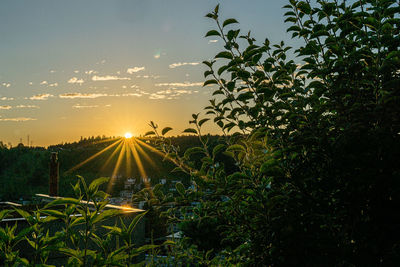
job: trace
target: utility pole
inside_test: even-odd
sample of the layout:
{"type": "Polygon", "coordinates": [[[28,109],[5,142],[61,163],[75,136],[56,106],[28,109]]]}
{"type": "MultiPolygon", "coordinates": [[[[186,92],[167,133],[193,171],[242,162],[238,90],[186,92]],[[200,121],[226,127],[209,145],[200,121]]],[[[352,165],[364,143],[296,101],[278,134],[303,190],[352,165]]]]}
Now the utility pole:
{"type": "Polygon", "coordinates": [[[51,153],[50,162],[50,166],[49,193],[50,196],[58,196],[58,191],[59,171],[59,167],[58,154],[57,152],[53,152],[51,153]]]}

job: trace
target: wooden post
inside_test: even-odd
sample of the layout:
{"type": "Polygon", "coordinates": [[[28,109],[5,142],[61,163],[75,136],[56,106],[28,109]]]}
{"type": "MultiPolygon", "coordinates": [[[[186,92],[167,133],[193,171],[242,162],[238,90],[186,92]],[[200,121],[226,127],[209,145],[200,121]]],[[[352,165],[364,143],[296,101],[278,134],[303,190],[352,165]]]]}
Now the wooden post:
{"type": "Polygon", "coordinates": [[[59,170],[58,153],[57,152],[53,152],[51,153],[50,164],[50,170],[49,189],[49,195],[52,196],[58,196],[58,188],[59,174],[59,170]]]}

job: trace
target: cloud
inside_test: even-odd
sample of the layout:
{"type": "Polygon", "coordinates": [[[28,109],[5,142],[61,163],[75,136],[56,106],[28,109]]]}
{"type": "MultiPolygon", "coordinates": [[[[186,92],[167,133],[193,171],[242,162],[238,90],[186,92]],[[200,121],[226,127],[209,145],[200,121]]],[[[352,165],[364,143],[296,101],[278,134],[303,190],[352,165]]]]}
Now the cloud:
{"type": "Polygon", "coordinates": [[[79,70],[74,70],[74,73],[79,73],[79,70]]]}
{"type": "Polygon", "coordinates": [[[217,40],[210,40],[209,39],[208,44],[213,43],[215,43],[219,41],[217,40]]]}
{"type": "Polygon", "coordinates": [[[139,93],[123,93],[125,94],[121,94],[121,96],[133,96],[140,97],[143,95],[139,93]]]}
{"type": "Polygon", "coordinates": [[[107,105],[104,106],[106,107],[111,107],[112,105],[111,104],[107,104],[107,105]]]}
{"type": "Polygon", "coordinates": [[[0,106],[0,110],[8,110],[12,108],[12,106],[6,105],[2,105],[4,106],[0,106]]]}
{"type": "Polygon", "coordinates": [[[92,80],[95,81],[103,81],[120,80],[131,80],[131,78],[127,77],[121,77],[108,75],[104,76],[96,76],[96,75],[92,77],[92,80]]]}
{"type": "Polygon", "coordinates": [[[187,65],[196,66],[194,65],[198,65],[201,63],[199,62],[177,62],[179,63],[174,63],[169,65],[169,68],[175,68],[187,65]]]}
{"type": "Polygon", "coordinates": [[[66,93],[58,95],[60,96],[58,97],[62,98],[69,99],[82,98],[95,98],[107,96],[107,94],[93,93],[66,93]]]}
{"type": "Polygon", "coordinates": [[[50,70],[50,73],[55,73],[57,71],[53,70],[50,70]]]}
{"type": "Polygon", "coordinates": [[[131,74],[141,71],[145,70],[145,67],[135,67],[131,68],[128,68],[126,72],[130,74],[131,74]]]}
{"type": "Polygon", "coordinates": [[[150,99],[162,99],[166,98],[166,95],[161,95],[154,93],[150,95],[149,98],[150,99]]]}
{"type": "Polygon", "coordinates": [[[13,99],[15,98],[2,97],[1,96],[0,100],[5,101],[15,100],[13,99]]]}
{"type": "Polygon", "coordinates": [[[184,94],[189,95],[200,92],[196,90],[196,91],[182,89],[170,88],[169,89],[157,91],[156,93],[152,93],[149,97],[149,99],[165,99],[169,100],[174,99],[179,99],[181,95],[185,95],[184,94]]]}
{"type": "Polygon", "coordinates": [[[155,59],[159,59],[160,58],[160,54],[155,54],[154,57],[155,59]]]}
{"type": "Polygon", "coordinates": [[[40,85],[44,85],[48,84],[48,82],[44,80],[44,81],[41,82],[40,85]]]}
{"type": "Polygon", "coordinates": [[[29,85],[33,85],[33,82],[29,82],[29,85]]]}
{"type": "Polygon", "coordinates": [[[68,83],[73,84],[77,84],[81,85],[85,82],[84,81],[83,79],[78,79],[77,77],[73,77],[69,79],[68,82],[68,83]]]}
{"type": "Polygon", "coordinates": [[[6,121],[21,122],[27,121],[38,120],[35,118],[19,117],[15,118],[0,118],[0,121],[6,121]]]}
{"type": "Polygon", "coordinates": [[[45,94],[41,94],[35,95],[29,98],[31,100],[46,100],[50,97],[53,97],[53,95],[47,93],[45,94]]]}
{"type": "Polygon", "coordinates": [[[97,74],[98,72],[99,71],[91,70],[87,70],[89,71],[85,71],[85,74],[89,75],[93,74],[97,74]]]}
{"type": "Polygon", "coordinates": [[[18,105],[14,108],[41,108],[39,106],[35,105],[18,105]]]}
{"type": "Polygon", "coordinates": [[[48,85],[51,87],[57,87],[58,85],[58,83],[53,83],[48,85]]]}
{"type": "Polygon", "coordinates": [[[9,83],[3,82],[2,85],[7,88],[11,86],[11,84],[9,83]]]}
{"type": "Polygon", "coordinates": [[[100,106],[96,105],[83,105],[77,104],[71,107],[74,108],[79,109],[88,108],[96,108],[100,106]]]}
{"type": "Polygon", "coordinates": [[[136,78],[143,78],[147,79],[150,78],[157,79],[162,77],[158,75],[157,75],[137,75],[136,78]]]}
{"type": "Polygon", "coordinates": [[[203,84],[203,82],[185,82],[183,83],[159,83],[154,85],[158,87],[164,86],[179,87],[187,87],[202,86],[203,84]]]}

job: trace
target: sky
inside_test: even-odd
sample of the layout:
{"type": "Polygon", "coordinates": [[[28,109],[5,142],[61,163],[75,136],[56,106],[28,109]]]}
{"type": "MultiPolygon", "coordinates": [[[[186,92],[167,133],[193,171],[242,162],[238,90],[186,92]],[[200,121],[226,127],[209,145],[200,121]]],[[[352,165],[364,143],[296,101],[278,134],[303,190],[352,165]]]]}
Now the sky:
{"type": "MultiPolygon", "coordinates": [[[[212,97],[212,87],[201,87],[204,81],[203,72],[207,69],[201,62],[211,58],[223,49],[221,41],[216,38],[203,38],[206,32],[214,28],[214,22],[204,16],[220,3],[220,16],[224,19],[234,17],[240,22],[239,26],[244,33],[250,30],[257,40],[261,42],[267,37],[273,42],[285,41],[290,42],[283,16],[286,0],[224,0],[220,1],[206,0],[84,0],[1,0],[0,5],[0,141],[17,145],[21,140],[26,146],[28,134],[33,146],[43,146],[79,140],[81,136],[122,136],[126,131],[138,136],[152,129],[147,124],[153,120],[162,128],[168,126],[174,128],[171,135],[179,135],[187,127],[192,113],[206,114],[203,109],[212,97]]],[[[209,122],[204,131],[218,134],[218,129],[209,122]]]]}

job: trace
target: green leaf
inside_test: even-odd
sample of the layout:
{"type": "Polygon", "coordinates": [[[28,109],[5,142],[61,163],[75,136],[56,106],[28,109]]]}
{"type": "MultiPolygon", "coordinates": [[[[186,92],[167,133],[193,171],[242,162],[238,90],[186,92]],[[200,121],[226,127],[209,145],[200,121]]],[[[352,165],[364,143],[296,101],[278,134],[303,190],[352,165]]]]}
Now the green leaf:
{"type": "Polygon", "coordinates": [[[108,209],[110,210],[105,210],[99,214],[95,214],[95,216],[91,219],[91,223],[94,224],[98,222],[103,221],[109,218],[113,217],[122,213],[122,211],[121,210],[113,209],[108,209]]]}
{"type": "Polygon", "coordinates": [[[0,221],[8,215],[11,211],[12,210],[4,210],[0,211],[0,221]]]}
{"type": "Polygon", "coordinates": [[[170,131],[171,130],[173,129],[170,127],[165,127],[162,131],[162,135],[164,135],[170,131]]]}
{"type": "Polygon", "coordinates": [[[187,149],[184,154],[184,157],[187,159],[189,159],[191,155],[199,153],[204,153],[204,148],[200,147],[192,147],[188,149],[187,149]]]}
{"type": "Polygon", "coordinates": [[[31,214],[26,211],[25,211],[21,209],[17,209],[16,207],[15,211],[21,215],[21,216],[27,220],[31,218],[32,218],[31,214]]]}
{"type": "Polygon", "coordinates": [[[245,147],[241,145],[237,144],[236,144],[229,146],[227,149],[227,151],[246,151],[245,147]]]}
{"type": "Polygon", "coordinates": [[[209,118],[205,118],[205,119],[200,120],[198,124],[200,125],[198,126],[201,126],[206,122],[210,120],[209,118]]]}
{"type": "Polygon", "coordinates": [[[75,217],[70,225],[71,227],[76,225],[83,224],[85,222],[85,218],[83,217],[75,217]]]}
{"type": "Polygon", "coordinates": [[[192,128],[188,128],[184,130],[183,133],[193,133],[197,134],[197,130],[196,130],[192,128]]]}
{"type": "Polygon", "coordinates": [[[80,200],[79,199],[71,198],[59,198],[49,203],[44,207],[46,208],[52,206],[58,205],[73,204],[77,205],[80,204],[80,200]]]}
{"type": "Polygon", "coordinates": [[[120,234],[122,233],[122,229],[116,226],[106,226],[102,225],[103,228],[110,230],[115,233],[120,234]]]}
{"type": "Polygon", "coordinates": [[[229,59],[233,59],[233,57],[231,53],[227,51],[223,51],[219,53],[213,58],[222,58],[229,59]]]}
{"type": "Polygon", "coordinates": [[[205,37],[214,36],[221,36],[221,35],[218,31],[214,30],[211,30],[207,32],[205,36],[205,37]]]}
{"type": "Polygon", "coordinates": [[[212,70],[208,70],[204,72],[204,77],[207,78],[208,76],[213,74],[214,72],[212,70]]]}
{"type": "Polygon", "coordinates": [[[108,182],[111,179],[107,177],[100,177],[102,178],[98,178],[91,182],[91,184],[89,186],[89,191],[92,192],[97,191],[98,187],[103,184],[108,182]]]}
{"type": "Polygon", "coordinates": [[[218,84],[218,82],[216,80],[212,79],[210,80],[208,80],[204,82],[203,87],[211,84],[218,84]]]}
{"type": "Polygon", "coordinates": [[[132,233],[132,232],[135,228],[136,226],[139,222],[147,213],[147,211],[142,213],[141,213],[136,216],[135,217],[132,221],[128,227],[128,233],[132,233]]]}
{"type": "Polygon", "coordinates": [[[18,241],[22,239],[33,230],[33,227],[26,227],[20,231],[15,238],[18,241]]]}
{"type": "Polygon", "coordinates": [[[212,151],[213,157],[214,157],[223,150],[226,146],[225,144],[219,144],[213,148],[213,153],[212,151]]]}
{"type": "Polygon", "coordinates": [[[146,132],[144,136],[155,135],[155,132],[153,131],[150,131],[146,132]]]}
{"type": "Polygon", "coordinates": [[[64,218],[65,216],[65,214],[64,213],[57,210],[42,210],[41,212],[47,215],[49,215],[59,218],[64,218]]]}
{"type": "Polygon", "coordinates": [[[182,196],[185,196],[185,189],[184,185],[180,182],[179,182],[175,184],[176,189],[178,193],[182,196]]]}
{"type": "Polygon", "coordinates": [[[230,66],[229,65],[225,65],[219,68],[217,73],[219,74],[217,75],[220,75],[226,70],[230,68],[230,66]]]}
{"type": "Polygon", "coordinates": [[[223,22],[223,27],[224,27],[230,24],[239,23],[236,19],[232,18],[230,18],[226,20],[223,22]]]}

